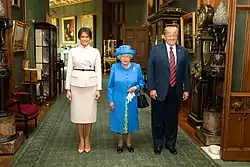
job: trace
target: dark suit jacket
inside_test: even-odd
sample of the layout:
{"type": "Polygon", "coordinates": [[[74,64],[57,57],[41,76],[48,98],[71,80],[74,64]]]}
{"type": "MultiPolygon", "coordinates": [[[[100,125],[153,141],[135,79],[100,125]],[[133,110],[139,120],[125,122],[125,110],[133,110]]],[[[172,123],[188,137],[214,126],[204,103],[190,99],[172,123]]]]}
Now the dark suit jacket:
{"type": "MultiPolygon", "coordinates": [[[[166,97],[168,90],[170,79],[170,67],[166,44],[164,43],[153,47],[151,51],[149,60],[148,61],[148,68],[147,66],[148,78],[147,76],[148,81],[147,86],[149,90],[156,90],[157,92],[157,100],[162,101],[164,101],[166,97]]],[[[187,50],[183,47],[179,45],[176,45],[177,64],[176,67],[176,90],[178,99],[181,100],[183,91],[185,92],[189,92],[190,86],[190,71],[189,56],[187,50]]]]}

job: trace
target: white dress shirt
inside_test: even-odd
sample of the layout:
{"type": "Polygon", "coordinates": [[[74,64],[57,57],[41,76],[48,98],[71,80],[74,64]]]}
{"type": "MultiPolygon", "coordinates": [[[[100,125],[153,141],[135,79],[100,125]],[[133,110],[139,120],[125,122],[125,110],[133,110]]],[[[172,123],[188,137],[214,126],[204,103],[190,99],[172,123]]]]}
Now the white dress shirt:
{"type": "Polygon", "coordinates": [[[79,47],[73,48],[71,49],[68,58],[67,73],[66,80],[65,89],[70,89],[70,86],[85,87],[96,86],[97,90],[102,90],[102,77],[101,62],[101,58],[99,50],[88,45],[88,46],[84,47],[81,45],[77,46],[79,47]],[[73,70],[75,69],[86,69],[95,70],[93,71],[87,71],[73,70]]]}
{"type": "MultiPolygon", "coordinates": [[[[175,59],[175,64],[177,64],[177,56],[176,49],[176,45],[174,45],[173,44],[172,49],[175,59]]],[[[170,48],[171,46],[166,43],[166,45],[168,53],[169,62],[170,64],[170,48]]]]}

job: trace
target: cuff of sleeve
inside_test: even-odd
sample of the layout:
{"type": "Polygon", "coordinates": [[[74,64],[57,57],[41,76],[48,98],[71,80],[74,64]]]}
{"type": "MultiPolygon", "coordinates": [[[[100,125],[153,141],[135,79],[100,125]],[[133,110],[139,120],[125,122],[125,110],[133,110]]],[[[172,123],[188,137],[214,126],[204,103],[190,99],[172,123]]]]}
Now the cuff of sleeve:
{"type": "Polygon", "coordinates": [[[101,91],[102,89],[102,87],[98,86],[97,85],[96,90],[97,90],[101,91]]]}
{"type": "Polygon", "coordinates": [[[71,89],[70,84],[69,86],[65,86],[65,90],[70,90],[71,89]]]}

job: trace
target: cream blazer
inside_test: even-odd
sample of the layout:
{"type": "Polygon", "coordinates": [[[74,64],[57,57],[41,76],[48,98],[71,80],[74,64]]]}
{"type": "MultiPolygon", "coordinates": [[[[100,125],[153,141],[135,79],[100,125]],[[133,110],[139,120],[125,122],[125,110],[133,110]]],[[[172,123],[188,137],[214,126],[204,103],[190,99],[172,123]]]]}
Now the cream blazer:
{"type": "Polygon", "coordinates": [[[78,47],[74,48],[71,49],[68,58],[67,72],[66,77],[66,81],[65,88],[66,90],[71,89],[71,86],[84,87],[96,86],[97,90],[102,90],[102,77],[101,62],[101,58],[99,50],[90,46],[85,47],[85,48],[80,45],[78,47]],[[76,69],[95,69],[95,71],[85,71],[73,70],[76,69]]]}

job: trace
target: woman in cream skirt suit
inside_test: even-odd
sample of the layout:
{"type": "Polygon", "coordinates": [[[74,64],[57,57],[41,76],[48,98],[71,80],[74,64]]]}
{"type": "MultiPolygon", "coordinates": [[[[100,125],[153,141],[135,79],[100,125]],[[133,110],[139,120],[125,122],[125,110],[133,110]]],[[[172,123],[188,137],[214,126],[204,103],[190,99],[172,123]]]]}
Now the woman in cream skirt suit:
{"type": "Polygon", "coordinates": [[[77,125],[77,128],[80,139],[78,150],[79,153],[85,152],[89,152],[91,149],[90,138],[91,134],[92,124],[96,122],[97,108],[97,101],[100,96],[100,90],[102,90],[102,83],[101,60],[100,53],[97,49],[90,46],[89,43],[92,37],[92,31],[88,28],[81,28],[78,32],[78,37],[80,41],[80,45],[78,47],[71,49],[68,59],[67,71],[66,82],[67,97],[71,102],[71,121],[77,125]]]}

